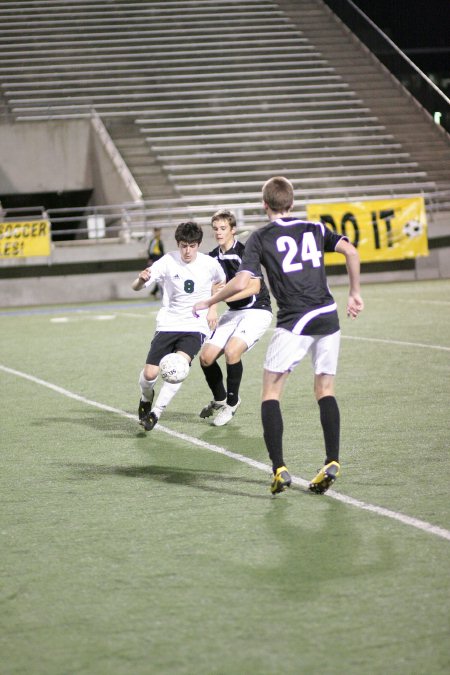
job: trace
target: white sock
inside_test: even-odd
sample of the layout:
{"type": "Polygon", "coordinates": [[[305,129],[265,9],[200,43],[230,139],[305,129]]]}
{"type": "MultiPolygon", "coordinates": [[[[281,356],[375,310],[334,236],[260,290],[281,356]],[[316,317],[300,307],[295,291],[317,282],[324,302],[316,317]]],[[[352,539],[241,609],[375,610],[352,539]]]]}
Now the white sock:
{"type": "Polygon", "coordinates": [[[144,371],[142,370],[139,377],[139,383],[141,390],[141,399],[145,402],[152,401],[153,391],[154,385],[157,379],[151,380],[147,380],[144,376],[144,371]]]}
{"type": "Polygon", "coordinates": [[[175,395],[183,383],[172,384],[172,383],[165,382],[162,386],[154,406],[153,406],[152,411],[159,418],[175,395]]]}

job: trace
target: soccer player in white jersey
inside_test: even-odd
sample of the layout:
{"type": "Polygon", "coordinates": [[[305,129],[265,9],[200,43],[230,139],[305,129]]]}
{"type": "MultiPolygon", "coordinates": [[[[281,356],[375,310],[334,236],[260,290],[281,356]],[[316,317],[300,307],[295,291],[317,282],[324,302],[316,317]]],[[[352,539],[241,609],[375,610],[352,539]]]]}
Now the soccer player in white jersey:
{"type": "Polygon", "coordinates": [[[265,443],[272,463],[273,475],[271,486],[272,495],[284,491],[291,483],[291,477],[285,465],[283,454],[283,421],[280,402],[286,381],[290,373],[309,352],[314,370],[314,392],[318,404],[325,445],[325,464],[310,482],[309,489],[315,493],[323,494],[339,475],[340,414],[334,391],[334,380],[337,367],[340,338],[340,330],[336,304],[328,287],[324,263],[324,252],[337,251],[345,256],[349,280],[347,315],[354,319],[365,308],[360,292],[360,264],[358,252],[346,237],[335,234],[321,223],[303,221],[290,214],[294,199],[294,190],[291,182],[283,176],[270,178],[263,186],[263,206],[271,222],[252,233],[247,242],[241,266],[236,276],[210,298],[196,303],[193,308],[194,314],[244,289],[254,276],[262,277],[261,264],[265,268],[272,292],[278,304],[277,325],[267,350],[264,366],[261,416],[265,443]]]}
{"type": "MultiPolygon", "coordinates": [[[[212,422],[213,426],[223,426],[231,420],[240,404],[239,390],[243,374],[242,355],[253,347],[270,325],[272,318],[270,295],[264,281],[255,278],[250,283],[246,290],[227,300],[228,310],[220,316],[217,327],[212,335],[204,343],[199,356],[200,362],[208,385],[213,395],[213,400],[202,409],[199,415],[202,419],[210,417],[218,411],[212,422]],[[221,368],[217,361],[221,355],[225,355],[226,367],[226,389],[221,368]]],[[[220,209],[211,217],[211,223],[218,246],[208,254],[218,261],[225,272],[227,281],[233,278],[239,268],[245,247],[235,236],[237,225],[235,215],[229,209],[220,209]]]]}
{"type": "Polygon", "coordinates": [[[180,353],[190,363],[199,351],[205,338],[217,326],[217,313],[215,305],[197,319],[192,316],[192,303],[211,295],[216,285],[223,284],[226,280],[225,274],[217,261],[198,250],[203,237],[203,231],[196,222],[184,222],[177,227],[175,234],[178,249],[168,253],[141,272],[132,285],[133,290],[138,291],[154,282],[163,287],[162,305],[157,315],[155,332],[145,364],[139,378],[141,393],[138,411],[139,422],[147,432],[153,429],[159,418],[182,384],[164,383],[153,407],[154,387],[159,374],[159,363],[164,355],[174,352],[180,353]]]}

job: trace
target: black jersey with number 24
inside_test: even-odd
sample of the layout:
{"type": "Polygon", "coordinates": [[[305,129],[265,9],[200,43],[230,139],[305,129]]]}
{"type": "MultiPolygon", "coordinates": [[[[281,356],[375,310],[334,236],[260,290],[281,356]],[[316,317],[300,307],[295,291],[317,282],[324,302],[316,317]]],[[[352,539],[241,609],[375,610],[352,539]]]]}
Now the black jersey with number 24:
{"type": "Polygon", "coordinates": [[[331,334],[340,329],[336,303],[328,287],[324,262],[324,252],[334,252],[337,242],[344,237],[334,233],[321,223],[304,221],[294,217],[282,217],[253,232],[246,243],[245,250],[239,271],[248,271],[258,277],[262,276],[261,265],[265,268],[272,292],[278,304],[277,325],[299,335],[318,335],[331,334]]]}

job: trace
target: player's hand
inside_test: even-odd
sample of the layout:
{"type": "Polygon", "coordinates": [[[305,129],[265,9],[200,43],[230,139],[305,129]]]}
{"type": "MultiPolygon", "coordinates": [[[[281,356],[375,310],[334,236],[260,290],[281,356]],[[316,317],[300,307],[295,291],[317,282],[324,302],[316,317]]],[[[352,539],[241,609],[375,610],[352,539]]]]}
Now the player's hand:
{"type": "Polygon", "coordinates": [[[139,277],[144,283],[146,282],[150,279],[151,275],[151,273],[150,268],[145,268],[144,270],[140,272],[139,277]]]}
{"type": "Polygon", "coordinates": [[[138,291],[142,289],[147,281],[149,280],[151,276],[150,270],[151,269],[147,268],[140,272],[138,276],[132,284],[132,286],[133,290],[138,291]]]}
{"type": "Polygon", "coordinates": [[[208,326],[211,331],[213,331],[216,329],[218,321],[218,317],[217,312],[215,307],[209,309],[207,316],[207,320],[208,326]]]}
{"type": "Polygon", "coordinates": [[[193,306],[192,311],[193,315],[197,318],[199,317],[199,313],[198,312],[202,310],[208,309],[209,305],[208,305],[207,301],[199,301],[193,306]]]}
{"type": "Polygon", "coordinates": [[[208,318],[207,321],[209,329],[213,332],[216,328],[218,323],[218,321],[217,317],[213,318],[208,318]]]}
{"type": "Polygon", "coordinates": [[[349,295],[347,306],[347,316],[352,319],[355,319],[358,315],[364,308],[364,303],[362,297],[357,293],[349,295]]]}

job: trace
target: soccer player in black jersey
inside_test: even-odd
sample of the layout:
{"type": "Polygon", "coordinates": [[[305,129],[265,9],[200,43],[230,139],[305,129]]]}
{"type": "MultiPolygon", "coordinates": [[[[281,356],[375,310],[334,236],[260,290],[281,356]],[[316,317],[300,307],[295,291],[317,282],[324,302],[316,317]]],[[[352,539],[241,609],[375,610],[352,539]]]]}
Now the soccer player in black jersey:
{"type": "Polygon", "coordinates": [[[325,464],[309,484],[310,491],[323,494],[339,475],[340,414],[334,391],[334,379],[337,367],[340,338],[340,330],[336,304],[328,287],[324,263],[324,252],[335,251],[345,256],[349,280],[347,315],[354,319],[365,308],[360,292],[360,264],[358,252],[347,238],[334,233],[322,224],[300,220],[290,214],[294,199],[293,185],[284,176],[270,178],[263,186],[263,206],[271,222],[252,233],[248,240],[243,259],[237,275],[209,299],[196,303],[193,308],[194,314],[243,290],[252,278],[262,276],[261,265],[265,268],[272,292],[278,304],[277,325],[267,351],[264,367],[261,414],[265,443],[272,463],[273,475],[271,486],[272,495],[284,491],[291,483],[291,477],[285,465],[282,446],[283,424],[280,402],[286,380],[290,373],[307,354],[311,355],[314,371],[314,393],[318,403],[325,444],[325,464]]]}
{"type": "MultiPolygon", "coordinates": [[[[242,354],[252,348],[265,332],[271,323],[272,318],[270,294],[263,280],[252,279],[248,287],[236,296],[227,300],[228,309],[220,318],[217,326],[210,338],[206,340],[200,353],[200,362],[208,385],[213,395],[213,400],[202,409],[199,415],[203,418],[211,417],[217,411],[212,423],[215,426],[223,426],[231,420],[240,404],[239,391],[243,373],[242,354]],[[224,353],[226,364],[226,389],[221,368],[216,360],[224,353]]],[[[208,254],[218,261],[225,273],[227,282],[234,277],[240,266],[245,246],[235,238],[237,224],[235,216],[229,209],[220,209],[211,217],[211,223],[218,246],[208,254]]]]}

